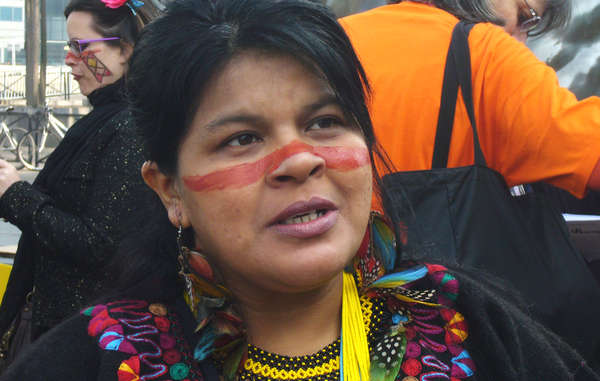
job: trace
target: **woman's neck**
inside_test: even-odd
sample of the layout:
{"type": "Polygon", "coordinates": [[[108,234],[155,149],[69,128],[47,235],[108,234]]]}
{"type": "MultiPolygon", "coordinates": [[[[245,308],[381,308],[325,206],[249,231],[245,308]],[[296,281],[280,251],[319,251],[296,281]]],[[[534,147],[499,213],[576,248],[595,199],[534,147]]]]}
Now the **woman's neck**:
{"type": "Polygon", "coordinates": [[[247,331],[248,342],[253,345],[269,352],[287,356],[297,356],[315,353],[337,339],[340,333],[340,318],[342,295],[342,273],[327,284],[320,288],[309,292],[295,294],[253,293],[244,292],[238,299],[238,307],[243,316],[247,331]]]}

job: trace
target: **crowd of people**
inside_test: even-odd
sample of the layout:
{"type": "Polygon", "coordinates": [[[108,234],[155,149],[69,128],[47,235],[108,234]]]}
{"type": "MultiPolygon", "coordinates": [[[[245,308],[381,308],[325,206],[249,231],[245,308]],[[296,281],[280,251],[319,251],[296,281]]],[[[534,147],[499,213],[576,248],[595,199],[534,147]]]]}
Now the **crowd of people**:
{"type": "MultiPolygon", "coordinates": [[[[486,209],[485,219],[518,224],[524,213],[506,214],[499,209],[526,207],[530,213],[544,207],[513,203],[509,187],[543,181],[579,195],[600,187],[600,98],[578,99],[557,84],[555,72],[536,59],[523,43],[528,35],[544,33],[567,23],[571,2],[548,0],[513,1],[461,0],[400,1],[339,20],[323,5],[313,0],[173,0],[160,12],[137,0],[71,0],[65,11],[70,50],[65,60],[94,110],[72,126],[32,185],[20,180],[14,167],[0,160],[0,214],[23,231],[0,314],[2,380],[434,380],[600,380],[600,335],[592,320],[600,306],[600,286],[587,282],[585,264],[572,284],[547,285],[552,279],[539,280],[547,299],[523,287],[511,261],[521,256],[580,263],[574,252],[560,252],[569,240],[542,232],[524,238],[556,247],[547,253],[536,245],[519,248],[524,237],[499,234],[503,243],[490,239],[493,226],[475,219],[489,201],[478,192],[462,191],[495,177],[489,188],[502,208],[486,209]],[[443,198],[467,200],[443,205],[428,196],[443,187],[443,198]],[[449,230],[440,229],[443,213],[461,216],[449,230]],[[476,245],[456,238],[459,227],[476,245]],[[561,300],[560,286],[573,300],[561,300]],[[444,144],[441,126],[449,126],[444,144]],[[425,217],[425,229],[413,229],[425,217]],[[413,181],[415,174],[430,182],[413,181]],[[508,268],[493,267],[504,260],[508,268]]],[[[549,273],[542,265],[527,281],[549,273]]]]}

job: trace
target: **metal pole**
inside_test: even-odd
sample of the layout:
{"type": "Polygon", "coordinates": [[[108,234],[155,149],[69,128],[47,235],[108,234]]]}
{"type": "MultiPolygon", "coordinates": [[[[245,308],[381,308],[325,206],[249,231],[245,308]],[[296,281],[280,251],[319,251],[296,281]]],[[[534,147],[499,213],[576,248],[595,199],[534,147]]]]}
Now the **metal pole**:
{"type": "Polygon", "coordinates": [[[46,71],[47,63],[47,33],[46,10],[46,0],[39,0],[40,14],[40,81],[39,85],[40,89],[39,91],[40,97],[40,105],[45,105],[46,101],[46,85],[47,69],[46,71]]]}
{"type": "Polygon", "coordinates": [[[31,107],[41,107],[40,96],[40,63],[41,49],[40,32],[41,28],[40,21],[40,0],[25,0],[25,39],[26,61],[26,93],[27,105],[31,107]]]}

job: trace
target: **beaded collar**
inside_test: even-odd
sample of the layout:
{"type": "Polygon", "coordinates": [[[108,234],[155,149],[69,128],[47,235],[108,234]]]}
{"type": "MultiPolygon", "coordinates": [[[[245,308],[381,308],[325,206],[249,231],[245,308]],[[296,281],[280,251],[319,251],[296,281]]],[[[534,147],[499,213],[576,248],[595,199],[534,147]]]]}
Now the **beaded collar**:
{"type": "MultiPolygon", "coordinates": [[[[290,357],[271,353],[249,344],[247,348],[247,355],[242,360],[243,365],[239,369],[238,380],[298,380],[339,381],[340,353],[340,338],[314,354],[302,356],[290,357]]],[[[387,321],[381,299],[371,300],[365,296],[360,297],[361,305],[361,310],[365,324],[369,347],[372,348],[385,330],[381,325],[381,321],[387,321]]]]}

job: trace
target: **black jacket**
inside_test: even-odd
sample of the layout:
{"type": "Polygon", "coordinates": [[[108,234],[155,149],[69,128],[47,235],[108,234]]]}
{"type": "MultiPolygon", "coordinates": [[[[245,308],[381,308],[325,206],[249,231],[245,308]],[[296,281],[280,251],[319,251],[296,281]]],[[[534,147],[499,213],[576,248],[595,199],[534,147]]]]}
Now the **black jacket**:
{"type": "Polygon", "coordinates": [[[26,294],[34,287],[33,302],[33,334],[34,338],[91,302],[111,280],[111,274],[107,274],[104,267],[111,258],[123,233],[127,230],[127,219],[147,197],[154,197],[153,192],[145,184],[140,174],[140,169],[143,162],[142,148],[123,102],[120,107],[112,105],[113,115],[84,140],[83,149],[75,148],[64,173],[60,174],[60,181],[51,184],[42,190],[36,183],[19,182],[12,185],[0,199],[0,216],[19,227],[22,233],[9,282],[0,310],[0,334],[5,331],[23,303],[26,294]]]}

